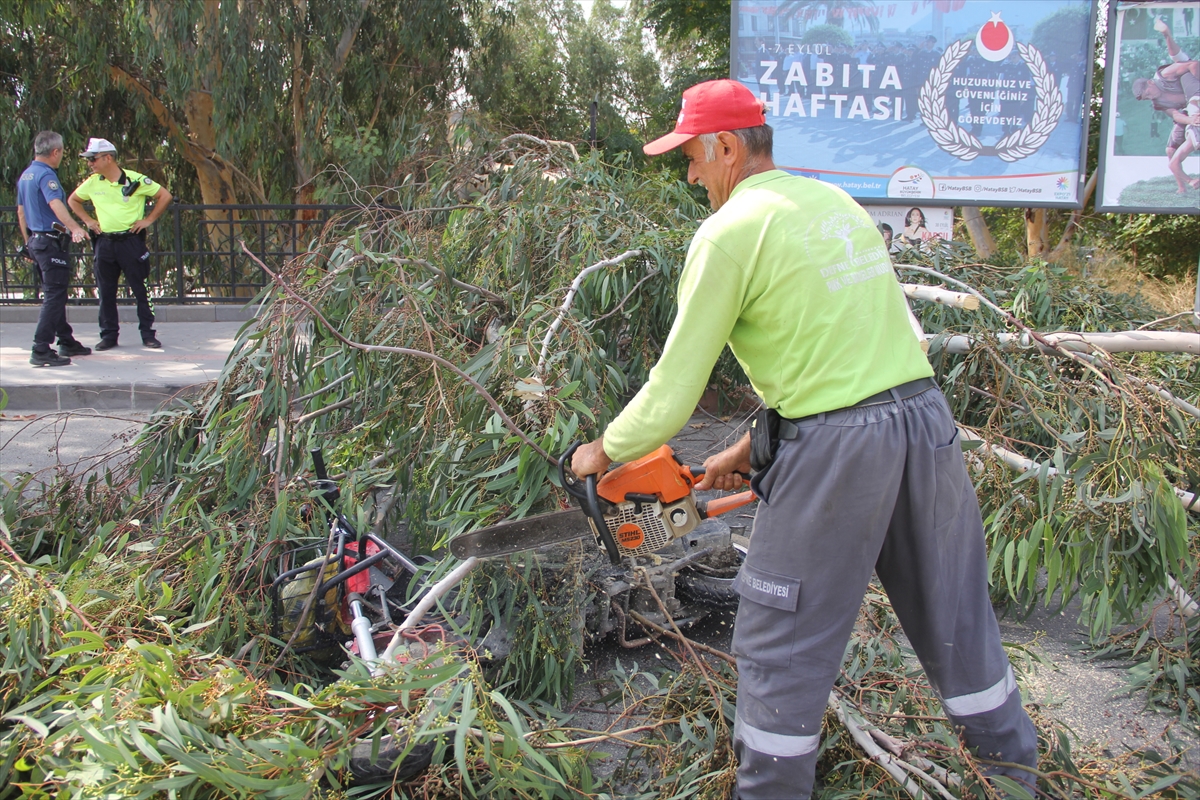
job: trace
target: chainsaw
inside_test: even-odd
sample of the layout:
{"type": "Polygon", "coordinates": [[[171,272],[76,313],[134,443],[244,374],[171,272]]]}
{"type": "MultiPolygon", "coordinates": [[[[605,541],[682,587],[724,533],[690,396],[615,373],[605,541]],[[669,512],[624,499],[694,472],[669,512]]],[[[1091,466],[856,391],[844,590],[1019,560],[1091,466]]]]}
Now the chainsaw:
{"type": "Polygon", "coordinates": [[[705,502],[695,499],[694,488],[705,472],[679,463],[671,447],[665,444],[649,454],[606,473],[599,481],[593,474],[582,480],[568,473],[566,467],[580,443],[575,443],[560,457],[558,467],[561,486],[581,505],[588,525],[582,527],[578,510],[573,508],[504,522],[458,535],[450,541],[450,550],[458,558],[499,556],[551,546],[593,535],[615,565],[620,563],[625,556],[648,556],[691,532],[703,520],[749,504],[755,499],[751,490],[705,502]]]}

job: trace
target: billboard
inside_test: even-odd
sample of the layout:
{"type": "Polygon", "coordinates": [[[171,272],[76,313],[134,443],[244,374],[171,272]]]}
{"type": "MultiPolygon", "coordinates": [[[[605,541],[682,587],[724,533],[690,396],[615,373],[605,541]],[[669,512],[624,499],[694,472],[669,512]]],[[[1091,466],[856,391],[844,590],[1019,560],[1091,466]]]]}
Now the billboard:
{"type": "Polygon", "coordinates": [[[731,76],[755,92],[766,102],[768,123],[775,129],[775,162],[782,169],[838,185],[860,201],[882,204],[1081,207],[1080,175],[1086,143],[1086,102],[1090,89],[1095,6],[1088,0],[736,0],[732,4],[731,76]]]}
{"type": "Polygon", "coordinates": [[[1096,208],[1105,211],[1200,214],[1200,60],[1200,0],[1159,0],[1155,2],[1111,2],[1109,11],[1107,59],[1102,116],[1096,208]]]}

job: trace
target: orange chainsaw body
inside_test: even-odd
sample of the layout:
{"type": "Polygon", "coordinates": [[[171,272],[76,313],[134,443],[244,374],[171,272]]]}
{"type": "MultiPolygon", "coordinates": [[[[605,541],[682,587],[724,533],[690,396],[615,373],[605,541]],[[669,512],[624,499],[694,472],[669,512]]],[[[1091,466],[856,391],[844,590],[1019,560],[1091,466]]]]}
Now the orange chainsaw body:
{"type": "MultiPolygon", "coordinates": [[[[598,482],[596,490],[599,497],[611,503],[613,508],[604,514],[605,522],[623,555],[648,555],[657,551],[673,540],[690,532],[704,519],[752,502],[753,496],[750,491],[698,505],[692,491],[698,480],[689,467],[681,464],[675,457],[672,447],[664,445],[649,454],[610,471],[598,482]]],[[[595,523],[589,518],[589,523],[594,529],[595,523]]]]}
{"type": "Polygon", "coordinates": [[[636,460],[625,464],[605,474],[597,486],[597,494],[609,502],[617,504],[625,502],[628,494],[653,495],[664,504],[673,503],[691,494],[695,481],[689,468],[678,462],[670,446],[664,444],[652,452],[636,460]]]}

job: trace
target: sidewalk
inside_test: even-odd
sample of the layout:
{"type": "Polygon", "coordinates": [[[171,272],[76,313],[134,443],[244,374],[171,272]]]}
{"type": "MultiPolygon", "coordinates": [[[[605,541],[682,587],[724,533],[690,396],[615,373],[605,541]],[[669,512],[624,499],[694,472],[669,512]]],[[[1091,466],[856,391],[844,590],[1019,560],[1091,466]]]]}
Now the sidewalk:
{"type": "MultiPolygon", "coordinates": [[[[153,410],[172,400],[180,391],[215,380],[225,363],[243,323],[253,317],[253,310],[235,306],[191,305],[155,307],[157,336],[164,346],[159,351],[141,346],[134,306],[119,306],[121,330],[118,348],[85,356],[73,357],[71,365],[58,367],[35,367],[28,364],[39,307],[0,306],[0,387],[7,395],[6,413],[18,411],[63,411],[89,408],[103,410],[153,410]]],[[[68,319],[78,340],[92,348],[99,339],[96,306],[68,306],[68,319]]]]}

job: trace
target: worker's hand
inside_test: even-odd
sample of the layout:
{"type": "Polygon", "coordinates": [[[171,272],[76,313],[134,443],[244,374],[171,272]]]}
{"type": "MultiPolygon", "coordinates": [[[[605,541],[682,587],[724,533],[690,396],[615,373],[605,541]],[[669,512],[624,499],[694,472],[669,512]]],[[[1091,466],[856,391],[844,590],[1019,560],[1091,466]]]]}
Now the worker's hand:
{"type": "Polygon", "coordinates": [[[71,227],[70,232],[73,243],[80,243],[86,241],[88,237],[87,231],[81,226],[76,225],[71,227]]]}
{"type": "Polygon", "coordinates": [[[97,234],[101,233],[100,225],[97,219],[90,219],[85,221],[85,223],[88,229],[97,234]]]}
{"type": "Polygon", "coordinates": [[[1154,27],[1156,31],[1160,33],[1166,33],[1169,27],[1161,17],[1156,17],[1154,23],[1154,27]]]}
{"type": "Polygon", "coordinates": [[[731,447],[709,458],[704,462],[705,472],[702,479],[694,488],[700,491],[715,489],[725,491],[742,489],[745,482],[740,473],[749,474],[751,470],[750,458],[750,438],[748,432],[744,437],[731,447]]]}
{"type": "Polygon", "coordinates": [[[151,223],[148,219],[144,218],[135,222],[131,225],[129,230],[134,233],[139,233],[151,226],[151,223]]]}
{"type": "Polygon", "coordinates": [[[601,475],[612,462],[603,449],[603,437],[594,441],[580,446],[575,452],[572,458],[570,467],[573,473],[581,479],[592,474],[601,475]]]}

